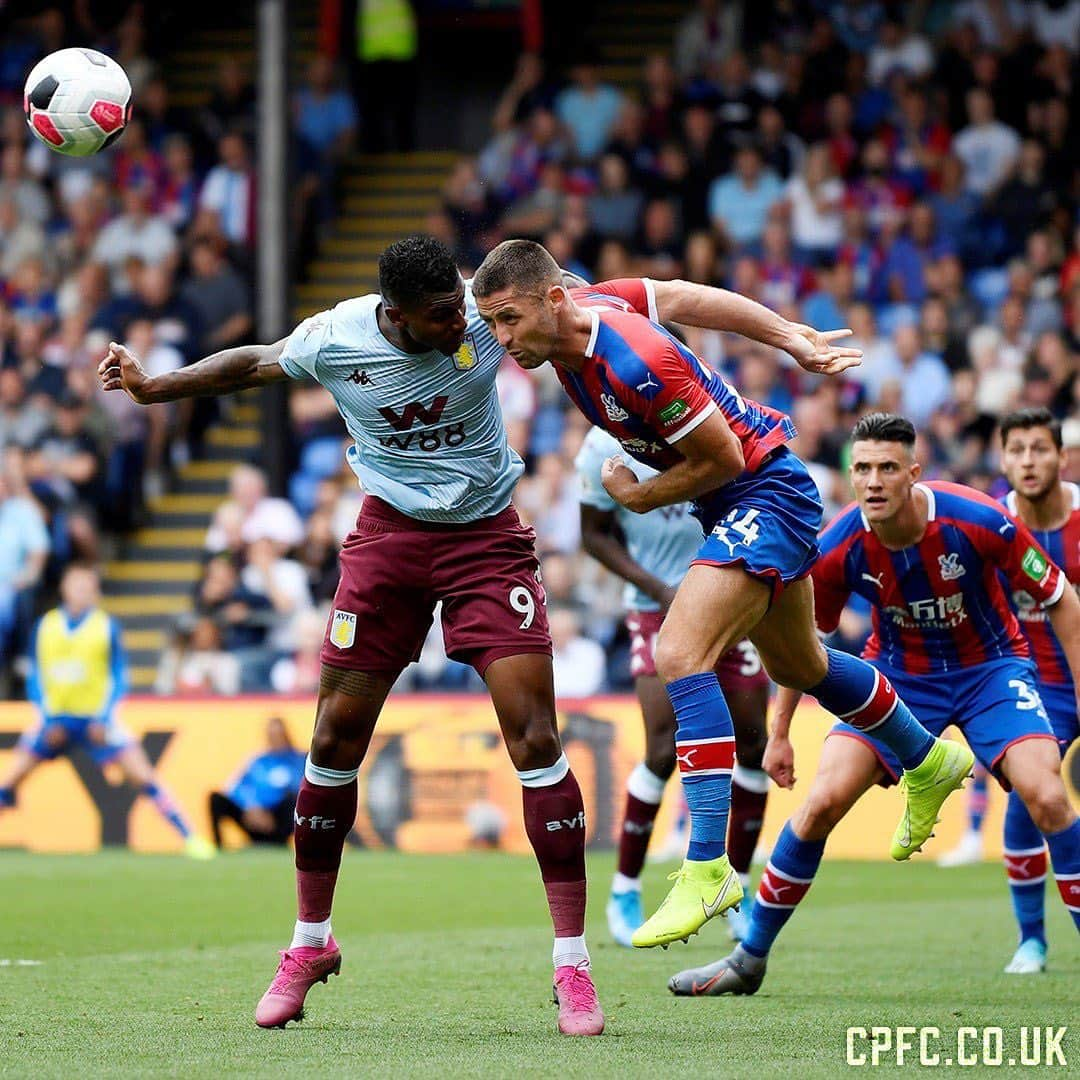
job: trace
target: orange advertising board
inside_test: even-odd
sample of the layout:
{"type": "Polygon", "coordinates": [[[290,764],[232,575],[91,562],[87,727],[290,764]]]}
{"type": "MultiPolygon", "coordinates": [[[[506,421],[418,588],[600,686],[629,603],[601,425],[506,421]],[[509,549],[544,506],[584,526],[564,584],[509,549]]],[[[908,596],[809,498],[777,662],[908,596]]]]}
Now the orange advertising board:
{"type": "MultiPolygon", "coordinates": [[[[388,701],[360,774],[359,810],[353,840],[361,845],[419,852],[441,852],[465,849],[471,834],[465,815],[479,804],[495,804],[506,822],[501,845],[512,852],[528,850],[521,819],[520,787],[503,748],[491,703],[482,696],[402,695],[388,701]]],[[[129,699],[120,708],[120,721],[145,747],[164,781],[199,830],[209,833],[207,802],[210,791],[225,789],[247,760],[261,749],[265,722],[270,716],[282,716],[298,746],[307,745],[314,713],[311,699],[252,697],[236,699],[129,699]]],[[[93,851],[103,844],[126,844],[139,851],[177,850],[180,842],[149,802],[80,755],[41,766],[20,789],[17,809],[0,814],[0,846],[42,851],[93,851]]],[[[590,845],[599,850],[615,843],[626,778],[643,751],[642,723],[634,698],[612,696],[560,703],[560,723],[565,746],[586,797],[590,845]]],[[[835,858],[883,858],[901,806],[897,791],[873,790],[835,832],[828,849],[835,858]]],[[[830,717],[811,702],[804,702],[793,726],[799,782],[794,792],[772,790],[763,838],[769,844],[809,786],[830,717]]],[[[0,703],[0,771],[5,770],[16,739],[35,719],[26,703],[0,703]]],[[[963,829],[963,800],[953,799],[937,832],[936,851],[946,850],[963,829]]],[[[999,852],[1004,797],[994,787],[986,836],[988,855],[999,852]]],[[[656,835],[664,835],[671,821],[673,798],[662,809],[656,835]]],[[[1080,774],[1080,759],[1073,755],[1068,771],[1080,774]]]]}

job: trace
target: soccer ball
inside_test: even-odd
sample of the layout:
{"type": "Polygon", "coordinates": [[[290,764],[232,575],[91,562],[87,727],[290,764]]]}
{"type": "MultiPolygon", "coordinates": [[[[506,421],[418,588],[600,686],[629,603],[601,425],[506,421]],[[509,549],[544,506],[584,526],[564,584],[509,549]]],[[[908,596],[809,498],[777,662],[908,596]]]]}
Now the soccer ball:
{"type": "Polygon", "coordinates": [[[68,48],[53,53],[42,60],[31,70],[24,88],[24,109],[28,124],[35,135],[51,149],[71,156],[90,156],[119,139],[131,115],[131,85],[123,68],[108,56],[90,48],[68,48]]]}

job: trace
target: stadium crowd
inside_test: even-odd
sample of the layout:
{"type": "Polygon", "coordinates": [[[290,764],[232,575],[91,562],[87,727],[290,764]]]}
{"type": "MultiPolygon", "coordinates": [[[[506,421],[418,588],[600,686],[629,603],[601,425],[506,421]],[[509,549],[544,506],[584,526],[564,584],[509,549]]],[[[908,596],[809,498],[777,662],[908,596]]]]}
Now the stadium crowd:
{"type": "MultiPolygon", "coordinates": [[[[858,415],[872,407],[900,411],[916,422],[925,472],[1002,494],[994,438],[996,418],[1019,404],[1048,405],[1063,421],[1073,480],[1080,478],[1080,0],[971,0],[910,4],[821,0],[748,6],[699,0],[675,29],[671,48],[650,54],[632,93],[607,85],[589,50],[565,71],[548,71],[541,57],[525,53],[495,107],[489,143],[455,167],[427,228],[452,247],[467,274],[501,238],[526,235],[543,241],[564,266],[592,280],[625,276],[682,277],[739,291],[820,329],[849,326],[866,358],[842,380],[814,379],[774,350],[726,335],[686,329],[689,344],[749,396],[792,413],[800,432],[794,448],[810,465],[830,514],[848,501],[844,441],[858,415]]],[[[197,450],[207,414],[135,409],[121,396],[99,397],[89,376],[110,336],[122,338],[160,370],[250,336],[252,92],[237,64],[224,66],[211,104],[192,114],[175,111],[157,67],[141,53],[137,27],[122,22],[116,33],[143,107],[115,153],[73,164],[30,144],[18,105],[5,109],[0,137],[0,634],[28,615],[37,581],[68,559],[101,555],[101,527],[122,528],[138,519],[140,492],[162,490],[170,467],[197,450]]],[[[328,396],[316,386],[295,385],[290,400],[299,465],[285,500],[272,499],[258,470],[241,468],[206,540],[206,564],[179,647],[163,658],[159,689],[312,691],[323,619],[336,583],[336,546],[352,525],[361,495],[343,460],[344,430],[328,396]]],[[[511,442],[528,463],[515,500],[537,531],[556,649],[556,688],[566,696],[628,685],[618,586],[580,551],[575,456],[586,429],[547,368],[527,375],[507,358],[498,387],[511,442]]],[[[348,94],[334,88],[332,64],[319,59],[296,97],[299,218],[311,239],[333,219],[334,177],[362,123],[348,94]]],[[[435,625],[421,662],[402,677],[413,688],[475,688],[472,670],[446,661],[435,625]]],[[[43,17],[32,26],[39,53],[61,41],[63,28],[43,17]]],[[[18,64],[0,55],[0,96],[12,100],[18,64]]]]}

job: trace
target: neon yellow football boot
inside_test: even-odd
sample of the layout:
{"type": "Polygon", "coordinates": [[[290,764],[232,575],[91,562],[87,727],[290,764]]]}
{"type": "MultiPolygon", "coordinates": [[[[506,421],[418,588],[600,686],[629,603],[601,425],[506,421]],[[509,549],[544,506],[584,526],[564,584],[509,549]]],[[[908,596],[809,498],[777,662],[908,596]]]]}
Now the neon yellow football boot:
{"type": "Polygon", "coordinates": [[[738,905],[744,896],[737,874],[725,855],[710,861],[684,860],[681,869],[668,877],[676,882],[668,895],[654,914],[632,934],[632,945],[637,948],[664,947],[677,940],[685,941],[710,919],[738,905]]]}
{"type": "Polygon", "coordinates": [[[184,850],[188,858],[199,861],[204,861],[212,859],[217,856],[217,848],[209,841],[203,837],[193,833],[186,839],[184,850]]]}
{"type": "Polygon", "coordinates": [[[961,788],[965,780],[972,774],[975,758],[971,750],[964,744],[938,738],[922,763],[911,770],[905,770],[900,782],[906,798],[906,806],[899,825],[894,833],[890,853],[894,860],[903,861],[919,850],[931,835],[933,827],[939,820],[938,813],[945,800],[952,792],[961,788]]]}

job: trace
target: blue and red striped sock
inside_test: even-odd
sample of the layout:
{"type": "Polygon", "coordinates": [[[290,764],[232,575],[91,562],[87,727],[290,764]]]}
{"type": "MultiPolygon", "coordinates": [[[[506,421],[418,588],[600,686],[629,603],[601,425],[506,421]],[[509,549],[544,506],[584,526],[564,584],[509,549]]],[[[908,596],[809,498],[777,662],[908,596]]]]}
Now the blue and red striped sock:
{"type": "Polygon", "coordinates": [[[691,827],[687,858],[696,861],[713,860],[725,854],[730,797],[731,774],[734,764],[734,730],[731,715],[715,674],[708,672],[684,677],[667,684],[666,689],[677,718],[676,753],[683,789],[690,814],[691,827]]]}
{"type": "Polygon", "coordinates": [[[805,841],[798,838],[788,821],[780,833],[761,878],[752,911],[749,931],[741,944],[744,950],[752,955],[763,957],[768,954],[777,936],[807,892],[820,864],[826,841],[805,841]]]}
{"type": "Polygon", "coordinates": [[[1045,836],[1059,892],[1078,930],[1080,930],[1080,819],[1076,819],[1068,828],[1045,836]]]}
{"type": "Polygon", "coordinates": [[[1004,826],[1004,859],[1014,913],[1018,924],[1020,943],[1034,937],[1045,944],[1045,881],[1047,874],[1047,849],[1042,835],[1034,824],[1026,807],[1015,791],[1011,791],[1008,797],[1004,826]]]}
{"type": "Polygon", "coordinates": [[[899,697],[889,681],[872,666],[858,657],[827,647],[828,669],[825,679],[808,691],[828,711],[889,747],[900,760],[905,770],[920,764],[934,743],[934,737],[924,728],[899,697]]]}

